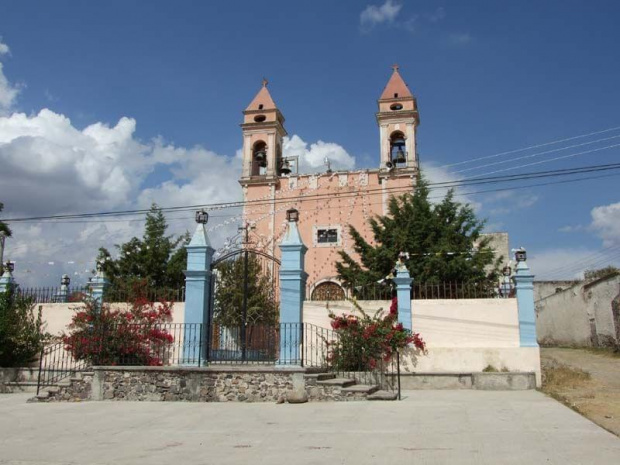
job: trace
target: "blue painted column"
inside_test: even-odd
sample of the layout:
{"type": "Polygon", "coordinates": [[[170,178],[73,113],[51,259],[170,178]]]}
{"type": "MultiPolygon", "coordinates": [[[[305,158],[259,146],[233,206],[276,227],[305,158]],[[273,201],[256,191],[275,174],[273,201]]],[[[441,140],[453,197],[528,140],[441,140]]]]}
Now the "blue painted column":
{"type": "Polygon", "coordinates": [[[4,272],[0,278],[0,294],[8,291],[15,286],[15,281],[13,276],[8,266],[4,266],[4,272]]]}
{"type": "Polygon", "coordinates": [[[300,349],[303,321],[303,302],[305,298],[306,281],[308,276],[304,269],[304,261],[307,248],[302,242],[297,225],[298,212],[294,210],[287,211],[288,224],[284,237],[279,246],[281,251],[280,284],[280,355],[277,363],[281,365],[301,365],[300,349]]]}
{"type": "Polygon", "coordinates": [[[204,223],[199,223],[190,242],[186,247],[187,253],[187,268],[184,272],[185,276],[185,314],[184,319],[185,325],[183,347],[183,363],[190,365],[205,364],[207,351],[206,340],[210,330],[208,313],[211,296],[211,264],[215,250],[211,245],[207,234],[206,219],[204,223]]]}
{"type": "Polygon", "coordinates": [[[110,283],[104,273],[102,263],[98,262],[96,275],[90,280],[91,297],[97,306],[101,306],[103,304],[104,294],[110,283]]]}
{"type": "Polygon", "coordinates": [[[411,295],[411,287],[413,279],[411,278],[408,270],[403,262],[399,260],[396,266],[396,277],[392,279],[396,286],[398,305],[398,321],[403,324],[403,327],[409,330],[412,330],[412,318],[411,295]]]}
{"type": "Polygon", "coordinates": [[[515,283],[518,308],[520,343],[520,347],[538,347],[536,331],[536,319],[533,287],[534,276],[531,272],[526,262],[525,250],[521,249],[516,252],[517,263],[516,272],[513,278],[515,283]]]}

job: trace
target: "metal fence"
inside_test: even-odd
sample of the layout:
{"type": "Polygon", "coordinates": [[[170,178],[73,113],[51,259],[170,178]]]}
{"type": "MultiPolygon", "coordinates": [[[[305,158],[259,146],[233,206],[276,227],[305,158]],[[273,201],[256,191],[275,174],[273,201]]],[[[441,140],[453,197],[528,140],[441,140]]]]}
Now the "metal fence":
{"type": "MultiPolygon", "coordinates": [[[[33,299],[33,303],[67,303],[80,302],[92,295],[92,289],[88,286],[74,287],[64,289],[60,287],[26,287],[28,288],[17,287],[17,293],[22,296],[33,299]]],[[[159,288],[161,289],[147,287],[140,290],[140,296],[146,298],[151,301],[185,302],[185,286],[176,288],[159,288]]],[[[106,289],[104,296],[104,301],[109,302],[127,302],[136,296],[136,290],[126,289],[111,288],[106,289]]]]}
{"type": "Polygon", "coordinates": [[[241,364],[253,364],[274,365],[280,363],[299,365],[315,371],[332,372],[338,376],[354,379],[359,383],[377,385],[383,389],[396,390],[394,382],[396,366],[392,361],[377,360],[373,367],[366,363],[343,365],[334,365],[332,357],[332,349],[337,344],[338,336],[337,331],[303,323],[255,326],[247,326],[243,332],[240,328],[226,328],[212,329],[210,337],[206,333],[206,324],[127,324],[96,327],[70,335],[47,346],[41,351],[37,392],[43,387],[53,385],[93,366],[176,366],[181,365],[200,366],[212,364],[236,365],[241,364]]]}
{"type": "MultiPolygon", "coordinates": [[[[499,298],[504,296],[500,289],[499,285],[487,282],[461,282],[457,281],[433,283],[416,283],[415,280],[411,287],[411,300],[468,299],[478,299],[499,298]]],[[[388,283],[371,283],[362,285],[352,285],[347,295],[355,298],[358,300],[389,300],[396,296],[395,288],[388,283]]],[[[514,292],[508,296],[514,297],[514,292]]]]}
{"type": "Polygon", "coordinates": [[[35,287],[23,288],[20,286],[16,288],[16,292],[18,295],[32,299],[34,303],[47,303],[70,302],[80,302],[86,297],[90,295],[91,291],[88,286],[76,287],[71,287],[63,290],[61,287],[35,287]]]}

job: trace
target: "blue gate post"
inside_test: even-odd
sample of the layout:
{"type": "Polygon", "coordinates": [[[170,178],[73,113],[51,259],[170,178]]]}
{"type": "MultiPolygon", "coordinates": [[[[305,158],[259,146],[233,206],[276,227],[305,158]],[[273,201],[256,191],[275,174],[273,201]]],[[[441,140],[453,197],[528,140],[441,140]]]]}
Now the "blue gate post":
{"type": "Polygon", "coordinates": [[[13,264],[12,262],[7,261],[4,267],[3,266],[4,271],[0,279],[0,294],[8,291],[15,286],[15,282],[14,278],[12,274],[13,264]]]}
{"type": "Polygon", "coordinates": [[[278,364],[283,365],[301,365],[300,348],[302,341],[303,322],[302,321],[303,303],[305,296],[306,281],[308,276],[304,269],[304,259],[307,248],[302,242],[297,225],[299,217],[299,211],[290,208],[287,212],[287,229],[283,239],[279,245],[282,257],[279,276],[280,280],[280,348],[278,364]]]}
{"type": "Polygon", "coordinates": [[[208,219],[208,213],[200,210],[196,215],[197,228],[189,244],[185,247],[187,251],[187,268],[184,272],[185,276],[185,325],[183,347],[183,364],[194,365],[206,363],[207,348],[206,341],[211,329],[208,312],[211,298],[211,265],[215,249],[211,246],[206,227],[208,219]]]}
{"type": "Polygon", "coordinates": [[[98,261],[96,265],[96,273],[94,277],[90,280],[91,297],[96,306],[100,306],[103,304],[104,294],[110,283],[105,274],[103,270],[103,263],[98,261]]]}
{"type": "Polygon", "coordinates": [[[516,251],[515,256],[517,263],[516,272],[513,278],[515,282],[519,322],[520,347],[538,347],[536,331],[536,319],[533,288],[534,275],[531,272],[526,262],[526,253],[525,249],[521,248],[516,251]]]}
{"type": "Polygon", "coordinates": [[[411,295],[411,287],[413,279],[410,276],[410,274],[404,262],[405,255],[401,251],[396,267],[396,277],[392,279],[396,286],[398,305],[398,321],[403,324],[403,327],[412,331],[412,318],[411,295]]]}

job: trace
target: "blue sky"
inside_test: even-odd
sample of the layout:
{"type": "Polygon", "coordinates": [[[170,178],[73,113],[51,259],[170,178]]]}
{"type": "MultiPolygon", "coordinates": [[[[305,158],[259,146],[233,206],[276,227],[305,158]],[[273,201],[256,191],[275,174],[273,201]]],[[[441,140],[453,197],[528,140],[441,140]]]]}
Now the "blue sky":
{"type": "MultiPolygon", "coordinates": [[[[121,209],[157,201],[162,205],[229,200],[238,196],[238,188],[216,181],[227,173],[236,179],[236,153],[241,145],[240,114],[258,90],[263,76],[269,78],[271,94],[285,115],[288,134],[298,137],[296,149],[311,154],[313,150],[330,150],[347,168],[354,156],[357,169],[378,166],[378,131],[374,117],[376,102],[395,62],[417,98],[421,117],[417,140],[420,157],[434,180],[472,175],[620,143],[617,138],[509,164],[514,157],[620,135],[620,130],[450,169],[444,165],[620,126],[618,85],[620,74],[620,3],[613,1],[424,1],[204,2],[174,1],[39,2],[23,1],[0,3],[0,41],[9,51],[0,54],[3,75],[14,95],[0,112],[0,159],[6,168],[0,171],[0,196],[8,216],[121,209]],[[78,163],[66,153],[102,153],[111,139],[116,144],[109,162],[95,168],[95,180],[66,166],[78,163]],[[105,170],[115,163],[122,168],[126,184],[97,188],[114,174],[105,170]],[[63,161],[52,166],[29,167],[37,150],[63,161]],[[503,164],[456,174],[455,169],[474,168],[497,160],[503,164]],[[82,131],[96,135],[97,144],[87,141],[82,131]],[[23,142],[28,138],[43,145],[45,149],[23,142]],[[213,173],[197,176],[199,168],[213,173]],[[70,179],[80,186],[69,189],[70,179]]],[[[591,257],[595,264],[599,249],[620,245],[620,208],[616,176],[594,180],[483,196],[467,195],[492,229],[510,231],[512,246],[526,245],[541,272],[565,265],[570,272],[575,261],[591,257]]],[[[89,261],[96,240],[112,244],[135,234],[134,225],[88,224],[66,225],[16,226],[16,237],[7,244],[7,252],[31,272],[27,279],[51,278],[62,269],[36,267],[41,263],[69,261],[89,261]],[[70,260],[69,245],[84,249],[70,260]],[[49,242],[65,246],[50,249],[49,242]]],[[[508,173],[618,162],[620,146],[512,171],[508,173]]],[[[192,225],[180,217],[174,224],[179,231],[192,225]]],[[[614,248],[606,257],[617,262],[614,248]]]]}

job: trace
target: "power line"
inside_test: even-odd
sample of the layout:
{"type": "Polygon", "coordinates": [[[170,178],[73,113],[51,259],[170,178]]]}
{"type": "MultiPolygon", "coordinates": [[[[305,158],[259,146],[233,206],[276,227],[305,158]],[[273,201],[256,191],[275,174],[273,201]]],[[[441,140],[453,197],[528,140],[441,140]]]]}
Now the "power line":
{"type": "MultiPolygon", "coordinates": [[[[167,207],[161,208],[162,211],[188,211],[200,208],[213,209],[239,208],[248,205],[255,206],[308,201],[317,201],[329,199],[334,197],[343,198],[357,197],[361,193],[368,195],[377,195],[412,192],[415,186],[382,188],[351,192],[293,196],[279,199],[261,199],[246,201],[167,207]]],[[[444,188],[464,187],[470,185],[480,185],[504,182],[511,182],[529,179],[564,176],[603,171],[616,170],[620,169],[620,163],[615,164],[594,165],[582,167],[558,170],[552,170],[491,177],[478,177],[459,180],[432,183],[428,184],[430,190],[444,188]]],[[[13,223],[54,220],[77,219],[97,217],[124,216],[148,213],[151,209],[145,210],[128,210],[112,212],[86,213],[5,219],[5,223],[13,223]]]]}
{"type": "MultiPolygon", "coordinates": [[[[609,149],[611,148],[620,147],[620,143],[607,146],[603,147],[589,150],[572,154],[562,156],[540,161],[524,164],[514,167],[506,168],[499,170],[491,171],[483,174],[480,176],[484,176],[498,173],[522,168],[550,162],[573,157],[577,156],[596,152],[609,149]]],[[[468,177],[463,179],[469,179],[468,177]]]]}
{"type": "Polygon", "coordinates": [[[465,164],[487,159],[495,158],[500,156],[512,154],[556,144],[570,141],[605,133],[620,130],[620,126],[611,128],[590,133],[571,137],[540,144],[534,145],[528,147],[502,152],[496,154],[485,156],[475,158],[455,163],[442,165],[438,168],[445,168],[455,166],[459,166],[465,164]]]}
{"type": "Polygon", "coordinates": [[[580,147],[597,143],[614,139],[620,138],[620,134],[606,138],[599,139],[592,141],[587,142],[580,144],[576,144],[568,146],[527,155],[502,161],[495,162],[478,166],[455,171],[452,173],[461,173],[479,169],[491,166],[501,165],[507,163],[512,163],[520,160],[532,158],[539,156],[579,147],[580,147]]]}

